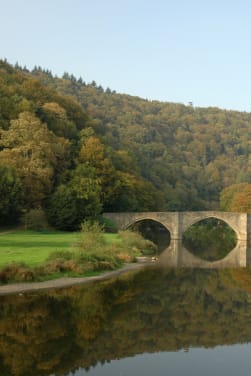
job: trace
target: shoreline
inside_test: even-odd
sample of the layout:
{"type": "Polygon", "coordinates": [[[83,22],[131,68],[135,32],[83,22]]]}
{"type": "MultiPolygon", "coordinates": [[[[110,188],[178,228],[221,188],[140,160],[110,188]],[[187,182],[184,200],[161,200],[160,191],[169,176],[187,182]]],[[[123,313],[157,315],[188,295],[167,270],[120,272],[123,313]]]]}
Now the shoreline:
{"type": "Polygon", "coordinates": [[[126,264],[122,268],[104,273],[96,276],[84,277],[64,277],[41,282],[25,282],[2,285],[0,287],[0,296],[29,293],[35,291],[47,290],[57,288],[65,288],[92,282],[96,281],[100,281],[108,279],[130,271],[136,270],[153,264],[149,262],[137,262],[139,263],[126,264]]]}

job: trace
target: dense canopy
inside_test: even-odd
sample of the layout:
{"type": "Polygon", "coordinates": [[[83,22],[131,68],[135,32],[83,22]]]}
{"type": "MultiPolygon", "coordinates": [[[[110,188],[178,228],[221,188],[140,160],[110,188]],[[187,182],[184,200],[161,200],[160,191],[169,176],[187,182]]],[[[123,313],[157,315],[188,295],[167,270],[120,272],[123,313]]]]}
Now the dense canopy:
{"type": "MultiPolygon", "coordinates": [[[[223,110],[216,108],[196,108],[179,104],[150,101],[127,95],[123,95],[97,85],[94,81],[89,84],[66,73],[60,78],[52,75],[50,71],[35,67],[31,72],[17,65],[13,67],[5,61],[0,61],[0,166],[4,168],[6,178],[0,180],[0,195],[4,190],[5,181],[12,176],[13,184],[16,188],[12,190],[4,208],[0,207],[1,223],[4,217],[10,222],[16,221],[18,216],[32,209],[42,209],[47,213],[52,225],[64,229],[64,223],[58,219],[66,214],[65,205],[72,206],[67,212],[69,227],[76,228],[87,217],[96,216],[103,211],[191,210],[219,209],[220,193],[230,186],[251,183],[250,145],[251,135],[251,113],[223,110]],[[9,201],[11,208],[5,208],[9,201]],[[13,201],[17,207],[13,211],[13,201]],[[6,216],[10,212],[15,214],[6,216]]],[[[230,209],[241,210],[247,207],[239,193],[230,209]]]]}

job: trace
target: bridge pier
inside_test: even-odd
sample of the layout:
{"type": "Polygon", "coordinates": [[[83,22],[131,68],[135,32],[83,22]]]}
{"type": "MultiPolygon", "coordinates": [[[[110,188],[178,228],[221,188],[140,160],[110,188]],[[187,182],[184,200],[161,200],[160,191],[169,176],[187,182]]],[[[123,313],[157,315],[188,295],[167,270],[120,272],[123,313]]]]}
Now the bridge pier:
{"type": "Polygon", "coordinates": [[[180,239],[173,240],[175,239],[171,240],[170,244],[161,254],[159,258],[159,263],[162,265],[172,267],[181,267],[182,265],[182,240],[180,239]]]}

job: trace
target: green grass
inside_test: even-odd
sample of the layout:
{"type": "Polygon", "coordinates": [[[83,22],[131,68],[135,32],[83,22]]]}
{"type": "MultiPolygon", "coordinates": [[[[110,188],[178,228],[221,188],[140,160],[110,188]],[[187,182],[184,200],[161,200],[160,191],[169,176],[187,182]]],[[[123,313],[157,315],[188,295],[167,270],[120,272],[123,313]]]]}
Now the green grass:
{"type": "Polygon", "coordinates": [[[13,262],[23,262],[30,266],[37,266],[44,262],[52,251],[67,250],[76,239],[76,233],[52,232],[38,232],[27,230],[29,231],[20,231],[0,234],[0,267],[13,262]]]}
{"type": "MultiPolygon", "coordinates": [[[[48,256],[53,252],[58,251],[64,251],[69,250],[78,237],[78,233],[62,232],[39,232],[29,230],[25,231],[18,231],[6,233],[0,233],[0,268],[11,263],[16,262],[16,263],[23,262],[28,266],[32,267],[40,265],[47,260],[48,256]]],[[[107,243],[119,241],[117,234],[104,234],[107,243]]]]}
{"type": "Polygon", "coordinates": [[[151,242],[142,238],[139,234],[133,233],[126,231],[115,234],[103,234],[95,224],[91,226],[86,222],[86,229],[83,224],[81,232],[77,233],[45,231],[41,232],[29,230],[13,229],[13,231],[4,231],[0,232],[0,284],[19,282],[26,282],[46,280],[67,276],[81,276],[96,275],[102,272],[116,269],[126,262],[135,262],[138,255],[145,250],[149,249],[154,250],[155,245],[151,242]]]}

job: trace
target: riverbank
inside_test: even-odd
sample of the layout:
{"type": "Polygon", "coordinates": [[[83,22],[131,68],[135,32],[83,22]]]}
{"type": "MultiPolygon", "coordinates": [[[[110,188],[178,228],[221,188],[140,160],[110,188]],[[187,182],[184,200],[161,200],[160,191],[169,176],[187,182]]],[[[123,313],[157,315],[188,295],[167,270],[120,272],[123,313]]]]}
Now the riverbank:
{"type": "Polygon", "coordinates": [[[0,296],[8,295],[30,293],[28,292],[36,291],[52,289],[57,288],[64,288],[82,284],[109,279],[110,278],[115,277],[123,273],[139,269],[151,265],[150,258],[148,262],[145,258],[140,261],[136,263],[125,264],[122,268],[95,276],[85,277],[76,277],[72,278],[68,277],[51,280],[40,282],[34,282],[18,283],[8,284],[0,286],[0,296]]]}
{"type": "Polygon", "coordinates": [[[83,229],[78,233],[68,233],[48,231],[49,232],[41,232],[26,230],[14,232],[0,236],[0,284],[4,285],[33,283],[38,282],[64,278],[71,278],[84,277],[100,275],[109,271],[117,270],[126,264],[133,263],[139,257],[145,254],[152,254],[155,250],[155,245],[151,242],[143,238],[140,234],[127,231],[122,231],[117,234],[111,234],[103,233],[99,225],[92,224],[88,224],[89,228],[83,229]]]}

